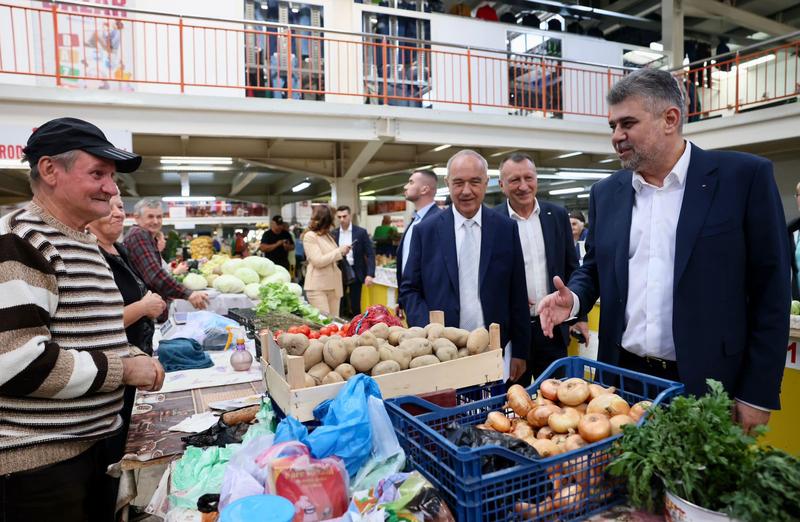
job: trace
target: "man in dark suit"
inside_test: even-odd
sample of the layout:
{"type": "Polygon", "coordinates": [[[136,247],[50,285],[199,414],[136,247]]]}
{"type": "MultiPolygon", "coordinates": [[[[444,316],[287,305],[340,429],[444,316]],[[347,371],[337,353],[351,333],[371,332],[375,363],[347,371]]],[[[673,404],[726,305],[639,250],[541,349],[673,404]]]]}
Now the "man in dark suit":
{"type": "MultiPolygon", "coordinates": [[[[524,153],[513,153],[500,163],[500,188],[508,199],[493,210],[517,221],[524,260],[527,296],[530,307],[531,344],[527,354],[527,368],[517,384],[529,386],[532,378],[536,378],[554,361],[567,355],[570,327],[565,323],[555,330],[553,339],[543,335],[535,305],[549,293],[554,291],[551,278],[557,275],[567,280],[578,265],[578,261],[572,238],[572,231],[567,212],[563,207],[536,198],[538,186],[537,174],[532,158],[524,153]]],[[[588,339],[588,326],[585,320],[575,325],[588,339]]]]}
{"type": "Polygon", "coordinates": [[[423,326],[428,323],[430,310],[444,311],[446,325],[472,330],[495,323],[500,325],[503,346],[511,340],[511,380],[516,380],[525,372],[530,341],[530,319],[525,280],[525,269],[517,225],[512,220],[482,205],[488,183],[488,167],[485,159],[473,150],[462,150],[448,161],[447,183],[453,203],[451,208],[415,226],[409,255],[399,293],[410,326],[423,326]]]}
{"type": "Polygon", "coordinates": [[[612,141],[624,168],[592,187],[589,214],[590,228],[583,265],[574,272],[567,287],[556,277],[556,291],[538,304],[544,332],[552,336],[553,327],[576,313],[585,313],[601,297],[599,360],[683,382],[689,394],[706,393],[706,378],[720,380],[736,402],[734,418],[746,429],[768,422],[770,411],[778,408],[788,335],[787,313],[790,297],[788,252],[783,210],[769,160],[742,153],[705,151],[683,139],[682,133],[685,107],[681,88],[669,72],[645,69],[627,75],[608,92],[612,141]]]}
{"type": "MultiPolygon", "coordinates": [[[[399,288],[403,278],[403,270],[408,260],[413,232],[415,226],[435,216],[441,212],[434,202],[438,182],[436,174],[432,170],[426,169],[421,169],[413,172],[404,188],[405,199],[413,204],[415,209],[411,223],[406,227],[397,250],[396,269],[396,279],[399,288]]],[[[403,318],[402,304],[399,300],[396,310],[397,316],[403,318]]]]}
{"type": "Polygon", "coordinates": [[[339,246],[351,245],[352,247],[346,258],[346,262],[350,264],[355,274],[355,280],[345,290],[345,294],[342,298],[341,310],[349,309],[351,317],[361,313],[361,299],[362,285],[371,286],[375,275],[375,257],[373,245],[366,229],[352,224],[351,209],[347,206],[338,206],[336,214],[340,226],[332,231],[332,236],[339,246]]]}

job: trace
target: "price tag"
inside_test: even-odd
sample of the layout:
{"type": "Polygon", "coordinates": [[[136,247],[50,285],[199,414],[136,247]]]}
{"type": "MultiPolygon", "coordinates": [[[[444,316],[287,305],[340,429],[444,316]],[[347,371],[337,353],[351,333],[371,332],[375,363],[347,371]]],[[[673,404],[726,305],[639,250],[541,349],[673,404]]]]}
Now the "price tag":
{"type": "Polygon", "coordinates": [[[788,345],[787,350],[786,362],[785,367],[791,369],[800,370],[800,354],[798,349],[797,342],[793,342],[788,345]]]}

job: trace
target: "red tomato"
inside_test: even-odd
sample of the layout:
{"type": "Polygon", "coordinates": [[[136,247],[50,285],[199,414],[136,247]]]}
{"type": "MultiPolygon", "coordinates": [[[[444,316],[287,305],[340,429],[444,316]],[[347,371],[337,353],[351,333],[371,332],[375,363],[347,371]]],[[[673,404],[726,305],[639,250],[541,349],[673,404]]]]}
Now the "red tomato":
{"type": "Polygon", "coordinates": [[[293,326],[288,329],[288,333],[293,334],[300,333],[299,328],[301,328],[297,326],[293,326]]]}
{"type": "Polygon", "coordinates": [[[325,336],[329,336],[333,333],[331,329],[327,326],[324,326],[324,327],[320,329],[320,334],[325,336]]]}
{"type": "Polygon", "coordinates": [[[311,331],[310,327],[307,325],[302,325],[298,327],[298,333],[301,333],[307,336],[309,336],[309,335],[311,331]]]}
{"type": "Polygon", "coordinates": [[[338,325],[334,324],[329,325],[329,326],[332,330],[334,333],[339,331],[339,329],[338,325]]]}
{"type": "Polygon", "coordinates": [[[321,335],[321,332],[313,331],[312,330],[308,336],[309,339],[319,339],[321,335]]]}

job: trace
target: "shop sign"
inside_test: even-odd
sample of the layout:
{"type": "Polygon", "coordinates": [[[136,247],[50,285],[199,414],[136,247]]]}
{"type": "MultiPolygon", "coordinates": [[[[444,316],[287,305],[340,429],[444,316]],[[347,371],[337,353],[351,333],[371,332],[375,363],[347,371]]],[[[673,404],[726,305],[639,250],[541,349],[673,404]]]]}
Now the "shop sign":
{"type": "MultiPolygon", "coordinates": [[[[29,137],[36,127],[16,126],[0,125],[0,160],[21,160],[23,156],[23,150],[29,137]]],[[[109,141],[116,147],[128,151],[132,151],[132,134],[127,131],[101,128],[109,141]]]]}

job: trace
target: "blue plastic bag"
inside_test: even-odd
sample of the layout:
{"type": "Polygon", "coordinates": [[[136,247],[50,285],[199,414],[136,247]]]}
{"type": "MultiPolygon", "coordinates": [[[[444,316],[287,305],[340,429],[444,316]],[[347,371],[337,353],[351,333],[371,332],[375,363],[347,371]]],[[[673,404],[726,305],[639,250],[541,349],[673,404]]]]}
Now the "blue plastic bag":
{"type": "Polygon", "coordinates": [[[281,421],[276,432],[275,443],[297,440],[307,445],[315,458],[323,458],[334,455],[343,460],[350,477],[354,477],[370,456],[372,449],[372,430],[369,413],[369,396],[382,399],[378,385],[370,376],[359,374],[349,380],[333,400],[322,403],[315,410],[315,417],[321,418],[322,425],[309,434],[307,428],[295,419],[288,417],[281,421]]]}

